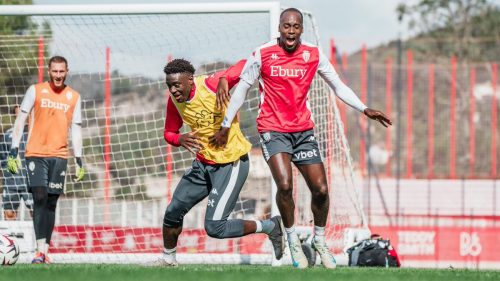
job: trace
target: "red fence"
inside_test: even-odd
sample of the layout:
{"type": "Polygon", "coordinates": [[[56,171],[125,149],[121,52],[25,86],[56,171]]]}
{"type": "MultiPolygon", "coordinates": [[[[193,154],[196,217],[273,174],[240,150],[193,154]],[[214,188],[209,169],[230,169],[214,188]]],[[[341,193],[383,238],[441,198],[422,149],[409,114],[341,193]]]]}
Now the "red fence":
{"type": "MultiPolygon", "coordinates": [[[[384,227],[376,226],[371,228],[372,233],[378,233],[391,240],[401,259],[403,266],[416,266],[437,267],[444,266],[462,267],[497,268],[500,263],[498,236],[500,227],[384,227]]],[[[85,226],[57,226],[53,236],[51,253],[161,253],[162,245],[161,228],[132,228],[85,226]]],[[[209,238],[203,230],[193,229],[183,230],[179,240],[178,247],[178,253],[233,253],[237,250],[242,254],[270,254],[270,248],[267,244],[267,235],[263,234],[250,235],[239,239],[224,239],[220,240],[209,238]]],[[[332,248],[335,252],[339,253],[340,249],[332,248]]]]}
{"type": "Polygon", "coordinates": [[[343,79],[369,107],[379,109],[389,114],[395,124],[389,131],[374,122],[368,122],[355,111],[347,109],[345,121],[352,154],[360,170],[367,172],[367,155],[371,157],[379,174],[394,176],[396,171],[395,150],[400,148],[400,173],[403,178],[498,178],[498,144],[499,134],[497,121],[498,107],[498,66],[497,62],[481,63],[469,63],[452,57],[447,61],[436,63],[426,63],[416,59],[413,50],[407,50],[400,65],[394,64],[395,58],[390,57],[382,58],[385,63],[372,62],[369,54],[364,47],[359,55],[352,56],[348,65],[346,56],[342,57],[342,67],[336,68],[343,79]],[[380,162],[372,152],[382,150],[392,156],[380,162]],[[398,139],[396,127],[399,120],[402,132],[398,139]],[[399,101],[402,106],[400,113],[394,106],[399,101]],[[398,77],[402,89],[399,93],[396,86],[398,77]],[[369,138],[364,138],[360,130],[371,134],[369,138]]]}

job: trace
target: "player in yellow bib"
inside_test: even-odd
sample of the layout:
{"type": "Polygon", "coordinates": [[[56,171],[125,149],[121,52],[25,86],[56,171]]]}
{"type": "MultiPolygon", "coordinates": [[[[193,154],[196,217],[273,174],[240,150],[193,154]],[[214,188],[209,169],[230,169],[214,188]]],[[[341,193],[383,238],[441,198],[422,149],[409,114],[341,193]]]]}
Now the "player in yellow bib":
{"type": "Polygon", "coordinates": [[[170,95],[168,99],[164,135],[166,141],[171,145],[183,147],[195,154],[196,158],[193,162],[191,169],[187,170],[176,187],[172,200],[166,210],[163,223],[164,252],[162,257],[153,264],[163,266],[177,266],[176,254],[177,240],[182,230],[183,218],[192,207],[208,196],[208,202],[205,217],[205,229],[208,235],[219,239],[237,237],[260,232],[267,233],[273,245],[276,258],[281,259],[284,248],[283,226],[279,215],[268,220],[250,220],[228,219],[235,206],[237,199],[249,172],[249,162],[247,153],[251,150],[251,145],[242,134],[237,120],[233,121],[228,138],[228,145],[224,148],[215,148],[209,144],[209,138],[220,129],[224,112],[218,109],[216,103],[216,90],[227,91],[237,83],[245,61],[241,61],[228,69],[209,76],[203,75],[194,77],[195,70],[191,63],[183,59],[175,59],[165,66],[166,81],[170,95]],[[181,134],[179,130],[185,123],[191,128],[191,132],[181,134]]]}
{"type": "Polygon", "coordinates": [[[48,66],[49,82],[35,84],[29,87],[21,105],[21,111],[18,115],[14,125],[11,149],[8,159],[7,168],[13,174],[18,173],[20,166],[18,155],[18,150],[24,126],[29,113],[29,130],[25,156],[28,176],[28,190],[32,193],[34,202],[33,211],[33,220],[36,239],[36,253],[31,263],[51,263],[47,256],[55,221],[55,212],[59,196],[64,192],[68,153],[68,132],[71,127],[74,156],[77,164],[76,181],[82,180],[84,175],[84,169],[82,168],[81,101],[79,93],[64,84],[68,71],[68,64],[66,58],[59,56],[50,57],[48,66]]]}

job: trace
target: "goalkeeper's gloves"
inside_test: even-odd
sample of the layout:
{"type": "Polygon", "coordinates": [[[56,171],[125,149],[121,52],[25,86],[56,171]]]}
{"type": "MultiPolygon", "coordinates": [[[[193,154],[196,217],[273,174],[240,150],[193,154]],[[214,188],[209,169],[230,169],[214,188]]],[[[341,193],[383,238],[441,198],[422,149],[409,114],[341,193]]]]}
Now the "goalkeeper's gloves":
{"type": "Polygon", "coordinates": [[[75,159],[76,165],[76,176],[74,180],[76,182],[77,182],[81,181],[84,177],[85,173],[85,168],[84,170],[83,165],[81,157],[76,157],[76,161],[75,159]]]}
{"type": "Polygon", "coordinates": [[[12,174],[17,174],[19,170],[21,167],[21,162],[18,156],[18,148],[12,148],[10,151],[7,161],[7,170],[12,174]]]}

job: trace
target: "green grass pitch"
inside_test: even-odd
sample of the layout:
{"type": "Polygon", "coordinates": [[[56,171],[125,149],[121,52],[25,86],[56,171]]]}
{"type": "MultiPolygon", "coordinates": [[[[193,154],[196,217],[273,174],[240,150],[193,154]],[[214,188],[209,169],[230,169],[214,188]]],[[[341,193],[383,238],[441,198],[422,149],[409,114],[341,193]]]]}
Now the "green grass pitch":
{"type": "Polygon", "coordinates": [[[150,268],[134,265],[100,265],[84,264],[72,265],[68,264],[34,265],[19,264],[8,267],[0,267],[0,280],[11,281],[18,280],[29,281],[27,280],[40,281],[48,280],[87,281],[95,280],[108,281],[143,280],[151,281],[160,280],[198,281],[203,280],[212,281],[237,281],[241,280],[274,281],[283,281],[302,280],[306,281],[321,280],[327,280],[338,281],[343,280],[382,281],[401,280],[405,281],[460,280],[474,281],[485,280],[500,280],[500,271],[445,269],[406,269],[364,268],[339,268],[335,270],[328,270],[318,266],[304,270],[300,270],[287,266],[282,267],[239,265],[182,265],[176,268],[150,268]]]}

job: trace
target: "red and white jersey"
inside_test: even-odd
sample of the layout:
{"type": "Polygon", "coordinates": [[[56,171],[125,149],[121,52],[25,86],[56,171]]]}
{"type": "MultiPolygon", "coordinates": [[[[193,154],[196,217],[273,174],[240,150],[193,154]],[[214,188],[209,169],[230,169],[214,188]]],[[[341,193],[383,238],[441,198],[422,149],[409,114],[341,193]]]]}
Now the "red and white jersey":
{"type": "MultiPolygon", "coordinates": [[[[259,79],[259,87],[261,95],[259,113],[257,119],[257,127],[259,132],[273,131],[280,132],[299,132],[314,128],[314,123],[308,99],[308,91],[317,71],[334,90],[340,79],[325,55],[313,44],[302,42],[294,52],[290,53],[280,47],[277,40],[273,40],[257,48],[248,61],[240,78],[249,84],[253,84],[255,80],[259,79]]],[[[354,107],[361,111],[366,107],[361,103],[354,107]]]]}

